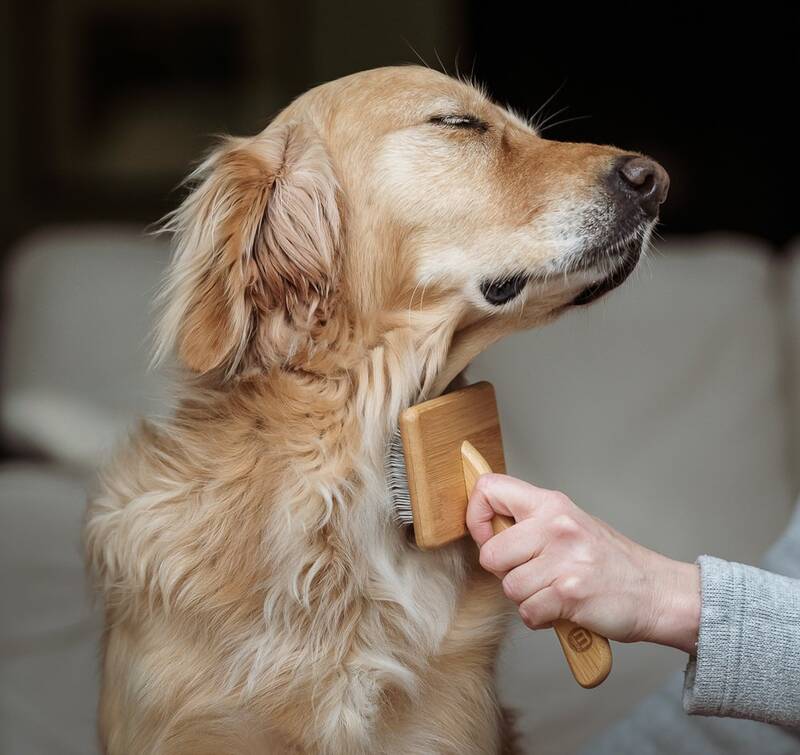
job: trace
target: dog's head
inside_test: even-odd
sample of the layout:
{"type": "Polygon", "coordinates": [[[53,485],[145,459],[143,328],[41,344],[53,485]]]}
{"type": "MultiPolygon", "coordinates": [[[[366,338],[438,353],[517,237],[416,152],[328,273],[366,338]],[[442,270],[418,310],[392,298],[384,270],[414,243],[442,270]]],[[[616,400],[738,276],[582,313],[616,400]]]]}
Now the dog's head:
{"type": "Polygon", "coordinates": [[[437,382],[440,389],[480,350],[509,331],[541,322],[571,305],[587,304],[621,283],[635,267],[668,190],[668,174],[654,160],[610,147],[547,141],[516,115],[496,105],[474,87],[421,67],[370,70],[321,86],[300,97],[255,138],[228,140],[196,171],[197,186],[170,221],[177,234],[177,250],[166,289],[167,307],[162,325],[162,346],[176,344],[185,364],[197,371],[228,375],[242,370],[265,369],[278,361],[317,362],[356,328],[369,341],[402,321],[410,327],[443,334],[445,341],[437,382]]]}

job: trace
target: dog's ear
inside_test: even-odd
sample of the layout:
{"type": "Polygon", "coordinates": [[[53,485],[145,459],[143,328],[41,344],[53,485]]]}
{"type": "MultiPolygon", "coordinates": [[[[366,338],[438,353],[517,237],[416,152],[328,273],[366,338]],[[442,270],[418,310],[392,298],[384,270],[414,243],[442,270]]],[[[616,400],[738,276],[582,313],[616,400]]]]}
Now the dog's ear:
{"type": "Polygon", "coordinates": [[[274,342],[280,333],[299,329],[309,332],[315,323],[329,318],[337,275],[340,226],[336,180],[326,149],[316,133],[309,127],[291,124],[271,127],[253,139],[228,139],[192,174],[197,186],[164,226],[176,235],[175,255],[161,296],[164,308],[158,334],[157,357],[176,346],[183,363],[199,373],[219,369],[231,376],[250,358],[268,362],[280,357],[280,346],[274,342]]]}

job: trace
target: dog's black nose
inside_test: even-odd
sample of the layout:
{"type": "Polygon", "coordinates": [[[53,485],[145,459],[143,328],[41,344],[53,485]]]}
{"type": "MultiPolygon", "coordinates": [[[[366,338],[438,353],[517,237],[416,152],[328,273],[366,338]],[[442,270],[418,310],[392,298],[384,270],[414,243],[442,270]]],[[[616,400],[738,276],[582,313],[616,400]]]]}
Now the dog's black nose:
{"type": "Polygon", "coordinates": [[[623,156],[616,162],[616,169],[612,182],[616,184],[615,188],[637,202],[647,215],[654,218],[658,215],[660,205],[666,200],[670,182],[669,176],[665,169],[657,162],[647,157],[639,156],[623,156]]]}

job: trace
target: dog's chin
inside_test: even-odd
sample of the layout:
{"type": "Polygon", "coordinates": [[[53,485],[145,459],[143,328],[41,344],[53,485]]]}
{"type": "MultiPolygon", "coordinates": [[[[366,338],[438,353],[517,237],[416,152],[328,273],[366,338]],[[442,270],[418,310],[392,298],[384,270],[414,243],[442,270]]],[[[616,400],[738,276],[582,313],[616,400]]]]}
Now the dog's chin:
{"type": "MultiPolygon", "coordinates": [[[[626,238],[618,234],[586,248],[568,268],[561,271],[568,281],[571,277],[573,287],[581,280],[587,283],[575,297],[560,306],[585,306],[595,301],[622,284],[631,274],[638,264],[649,236],[650,226],[641,223],[626,238]]],[[[520,297],[531,282],[546,287],[550,281],[550,288],[559,279],[550,272],[546,275],[536,272],[517,272],[494,278],[486,278],[478,286],[485,303],[499,309],[520,297]]]]}
{"type": "MultiPolygon", "coordinates": [[[[609,292],[620,286],[631,274],[639,262],[643,249],[643,240],[637,237],[631,240],[620,249],[612,259],[607,256],[601,264],[607,267],[611,264],[610,272],[599,280],[583,289],[570,303],[574,306],[585,306],[599,299],[609,292]]],[[[588,263],[597,264],[592,262],[593,253],[587,255],[588,263]]]]}

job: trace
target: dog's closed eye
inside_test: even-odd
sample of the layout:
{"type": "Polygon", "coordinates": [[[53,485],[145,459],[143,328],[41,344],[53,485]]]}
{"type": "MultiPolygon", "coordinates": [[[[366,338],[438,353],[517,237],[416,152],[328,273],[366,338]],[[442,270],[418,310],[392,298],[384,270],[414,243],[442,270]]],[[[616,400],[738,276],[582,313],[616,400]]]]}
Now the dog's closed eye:
{"type": "Polygon", "coordinates": [[[489,128],[489,124],[472,114],[447,114],[433,116],[429,119],[429,123],[440,126],[456,129],[473,130],[482,133],[486,132],[489,128]]]}

